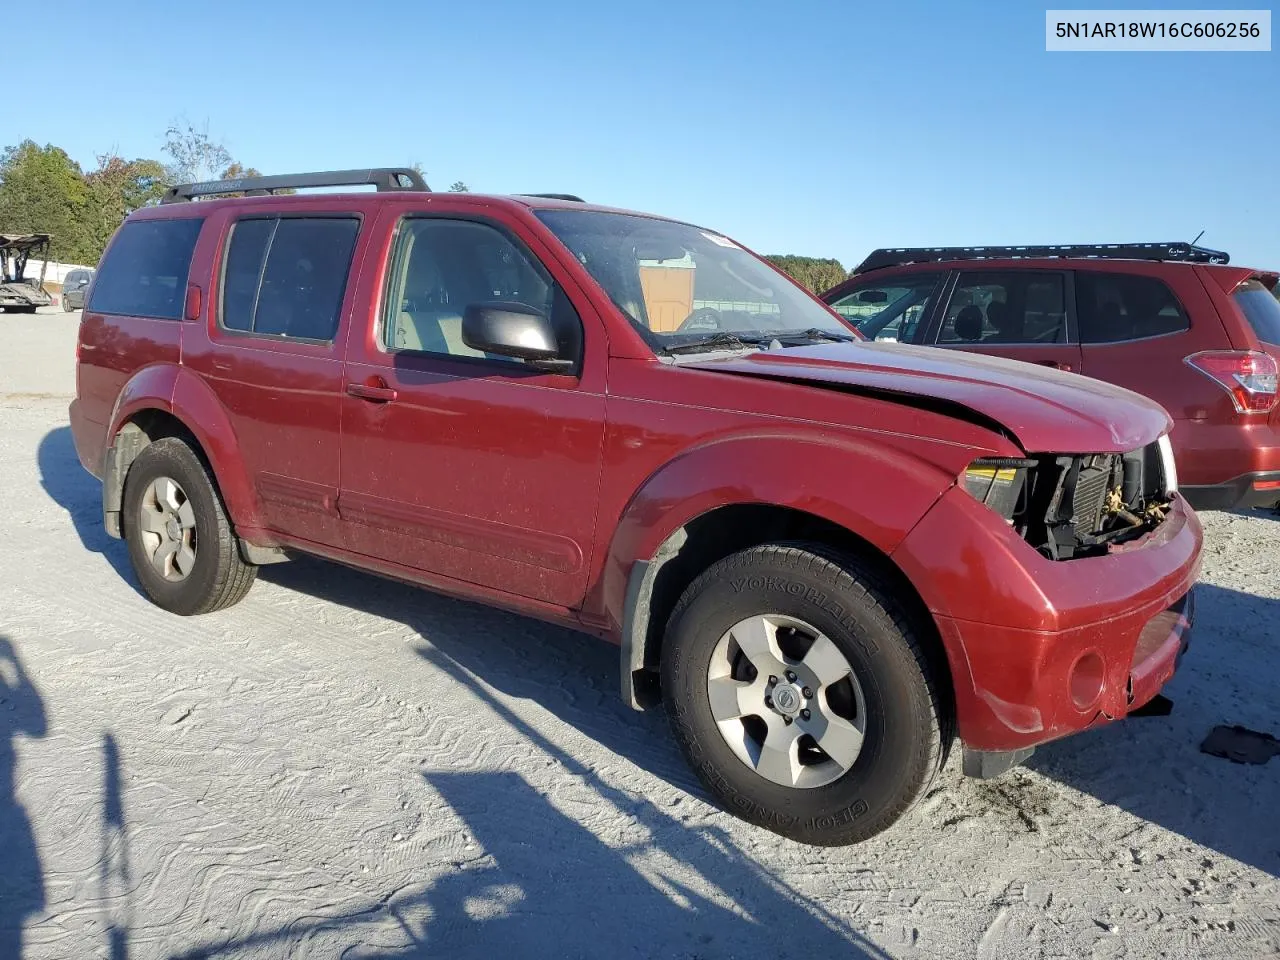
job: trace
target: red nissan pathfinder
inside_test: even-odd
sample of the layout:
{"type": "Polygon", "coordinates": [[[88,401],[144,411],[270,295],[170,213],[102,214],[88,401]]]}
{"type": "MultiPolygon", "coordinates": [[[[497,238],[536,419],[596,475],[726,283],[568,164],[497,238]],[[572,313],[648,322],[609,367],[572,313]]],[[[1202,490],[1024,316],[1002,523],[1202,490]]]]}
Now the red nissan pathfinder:
{"type": "Polygon", "coordinates": [[[684,754],[712,793],[733,813],[803,843],[850,844],[890,827],[925,791],[958,737],[967,774],[993,777],[1045,742],[1131,715],[1156,698],[1188,644],[1202,543],[1200,522],[1179,493],[1166,411],[1139,395],[1070,373],[994,358],[871,341],[756,255],[717,231],[559,196],[431,193],[413,171],[371,169],[174,186],[161,204],[134,212],[114,235],[91,287],[80,327],[72,427],[82,465],[102,481],[105,530],[124,540],[143,593],[173,614],[206,614],[244,599],[260,565],[307,553],[606,637],[620,647],[621,696],[639,710],[663,701],[684,754]],[[274,190],[367,185],[376,191],[276,194],[274,190]]]}

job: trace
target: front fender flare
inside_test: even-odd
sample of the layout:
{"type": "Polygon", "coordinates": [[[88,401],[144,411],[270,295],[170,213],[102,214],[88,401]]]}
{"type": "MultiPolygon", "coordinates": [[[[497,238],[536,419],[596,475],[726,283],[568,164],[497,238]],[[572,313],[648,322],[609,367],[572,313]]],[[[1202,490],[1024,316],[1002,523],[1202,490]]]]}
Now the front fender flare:
{"type": "Polygon", "coordinates": [[[656,666],[655,638],[649,615],[653,586],[660,567],[680,550],[688,523],[721,507],[751,504],[776,506],[821,518],[857,536],[888,557],[956,478],[932,463],[883,446],[845,437],[802,438],[758,435],[725,439],[693,449],[655,471],[635,493],[619,518],[601,573],[602,605],[606,621],[620,639],[623,698],[639,710],[650,699],[637,687],[642,673],[656,666]]]}

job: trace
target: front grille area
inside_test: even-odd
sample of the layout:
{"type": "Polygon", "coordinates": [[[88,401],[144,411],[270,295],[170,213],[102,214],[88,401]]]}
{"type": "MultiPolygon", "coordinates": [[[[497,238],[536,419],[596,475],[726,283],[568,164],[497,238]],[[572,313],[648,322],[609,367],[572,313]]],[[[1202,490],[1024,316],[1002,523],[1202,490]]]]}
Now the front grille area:
{"type": "Polygon", "coordinates": [[[1037,457],[1027,476],[1026,493],[1013,522],[1031,544],[1051,559],[1062,560],[1105,554],[1111,545],[1140,537],[1162,523],[1169,506],[1159,446],[1155,443],[1128,453],[1045,456],[1037,457]]]}

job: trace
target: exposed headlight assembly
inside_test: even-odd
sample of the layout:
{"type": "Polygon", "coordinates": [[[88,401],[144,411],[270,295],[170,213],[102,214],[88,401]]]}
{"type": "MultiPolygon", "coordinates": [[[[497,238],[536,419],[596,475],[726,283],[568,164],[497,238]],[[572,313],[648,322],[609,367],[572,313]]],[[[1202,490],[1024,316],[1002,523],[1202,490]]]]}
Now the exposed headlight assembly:
{"type": "Polygon", "coordinates": [[[998,513],[1011,523],[1017,512],[1027,484],[1028,470],[1037,464],[1033,460],[1006,458],[985,458],[974,461],[966,470],[963,478],[966,492],[998,513]]]}

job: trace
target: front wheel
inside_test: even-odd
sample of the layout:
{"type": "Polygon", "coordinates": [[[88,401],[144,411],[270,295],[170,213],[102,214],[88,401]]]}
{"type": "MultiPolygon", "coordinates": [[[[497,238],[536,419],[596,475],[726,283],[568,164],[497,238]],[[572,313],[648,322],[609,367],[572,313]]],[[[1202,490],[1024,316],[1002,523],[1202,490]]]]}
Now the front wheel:
{"type": "Polygon", "coordinates": [[[936,673],[909,618],[888,593],[854,561],[833,555],[818,545],[780,544],[751,548],[714,564],[687,589],[672,615],[661,658],[664,698],[678,742],[703,783],[732,813],[792,839],[813,845],[834,846],[860,842],[888,828],[907,812],[928,787],[944,760],[945,707],[936,673]]]}
{"type": "Polygon", "coordinates": [[[211,475],[193,449],[180,438],[167,437],[147,445],[134,460],[125,478],[122,508],[123,532],[132,566],[146,596],[157,605],[179,615],[201,615],[233,605],[246,595],[256,577],[257,567],[244,562],[211,475]]]}

